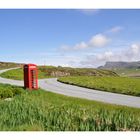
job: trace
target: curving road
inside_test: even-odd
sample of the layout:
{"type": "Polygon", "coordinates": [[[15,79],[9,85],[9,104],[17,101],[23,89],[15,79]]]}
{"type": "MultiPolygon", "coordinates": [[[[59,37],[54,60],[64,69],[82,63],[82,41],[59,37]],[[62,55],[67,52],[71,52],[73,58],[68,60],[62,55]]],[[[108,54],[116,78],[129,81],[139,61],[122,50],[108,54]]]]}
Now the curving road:
{"type": "MultiPolygon", "coordinates": [[[[100,91],[84,88],[71,85],[66,85],[68,84],[61,83],[57,81],[57,78],[52,78],[48,79],[43,79],[39,80],[39,84],[40,88],[45,89],[43,90],[54,92],[56,93],[65,95],[75,97],[81,98],[98,101],[119,105],[122,105],[132,107],[140,108],[140,97],[137,97],[125,95],[113,93],[108,92],[100,91]]],[[[6,83],[14,85],[23,86],[23,81],[7,79],[5,78],[1,78],[0,76],[0,83],[6,83]]],[[[0,70],[0,73],[4,72],[12,69],[7,69],[5,70],[0,70]]]]}
{"type": "MultiPolygon", "coordinates": [[[[23,86],[24,85],[23,81],[16,80],[8,79],[0,77],[0,83],[11,84],[12,85],[23,86]]],[[[1,70],[0,69],[0,74],[9,70],[16,69],[20,67],[15,67],[17,68],[12,68],[1,70]]]]}

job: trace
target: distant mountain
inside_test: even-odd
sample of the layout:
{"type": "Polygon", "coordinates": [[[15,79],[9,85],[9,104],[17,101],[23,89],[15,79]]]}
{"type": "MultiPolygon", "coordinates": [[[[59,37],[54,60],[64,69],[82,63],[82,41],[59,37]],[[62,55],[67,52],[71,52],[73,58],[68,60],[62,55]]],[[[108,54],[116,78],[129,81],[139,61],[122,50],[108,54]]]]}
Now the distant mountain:
{"type": "Polygon", "coordinates": [[[120,62],[122,61],[118,62],[108,61],[110,62],[105,62],[107,63],[103,66],[97,67],[100,69],[110,69],[108,70],[113,69],[117,69],[130,68],[128,69],[133,68],[140,68],[140,61],[134,62],[120,62]]]}

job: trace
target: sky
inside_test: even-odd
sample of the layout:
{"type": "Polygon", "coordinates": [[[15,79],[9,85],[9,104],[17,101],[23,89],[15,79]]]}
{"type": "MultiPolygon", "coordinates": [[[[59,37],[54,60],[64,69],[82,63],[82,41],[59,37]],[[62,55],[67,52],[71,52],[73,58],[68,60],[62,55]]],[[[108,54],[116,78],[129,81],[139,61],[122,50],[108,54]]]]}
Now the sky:
{"type": "Polygon", "coordinates": [[[101,65],[104,65],[106,61],[140,61],[140,10],[135,9],[131,10],[110,9],[106,10],[100,9],[61,9],[40,9],[35,10],[19,9],[15,10],[11,9],[0,9],[0,61],[12,62],[25,63],[34,63],[40,65],[70,66],[73,67],[97,67],[101,65]]]}

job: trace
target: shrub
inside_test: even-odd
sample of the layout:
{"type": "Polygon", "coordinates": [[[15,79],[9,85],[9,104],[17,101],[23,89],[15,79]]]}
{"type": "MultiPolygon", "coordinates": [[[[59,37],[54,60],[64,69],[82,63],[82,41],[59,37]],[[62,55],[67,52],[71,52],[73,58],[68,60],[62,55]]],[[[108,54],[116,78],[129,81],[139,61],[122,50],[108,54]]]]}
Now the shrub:
{"type": "Polygon", "coordinates": [[[20,95],[24,93],[25,92],[23,88],[15,87],[17,88],[13,88],[13,91],[15,95],[20,95]]]}
{"type": "Polygon", "coordinates": [[[11,88],[2,88],[4,89],[0,90],[0,98],[4,99],[7,98],[11,98],[15,95],[14,94],[11,88]]]}
{"type": "Polygon", "coordinates": [[[7,84],[3,85],[5,84],[0,84],[0,99],[11,98],[16,95],[20,95],[24,93],[25,92],[23,88],[21,87],[12,86],[7,84]]]}

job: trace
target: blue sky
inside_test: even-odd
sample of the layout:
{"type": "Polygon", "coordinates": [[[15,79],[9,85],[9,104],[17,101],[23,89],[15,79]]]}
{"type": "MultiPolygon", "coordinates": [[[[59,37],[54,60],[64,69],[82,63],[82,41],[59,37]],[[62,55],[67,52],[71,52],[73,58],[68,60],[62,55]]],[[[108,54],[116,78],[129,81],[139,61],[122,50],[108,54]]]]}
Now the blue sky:
{"type": "Polygon", "coordinates": [[[136,61],[140,60],[140,10],[75,10],[71,9],[67,10],[56,10],[50,9],[42,10],[7,10],[1,9],[0,12],[0,61],[20,62],[27,63],[31,63],[51,65],[57,65],[79,67],[96,67],[102,65],[107,61],[136,61]]]}

